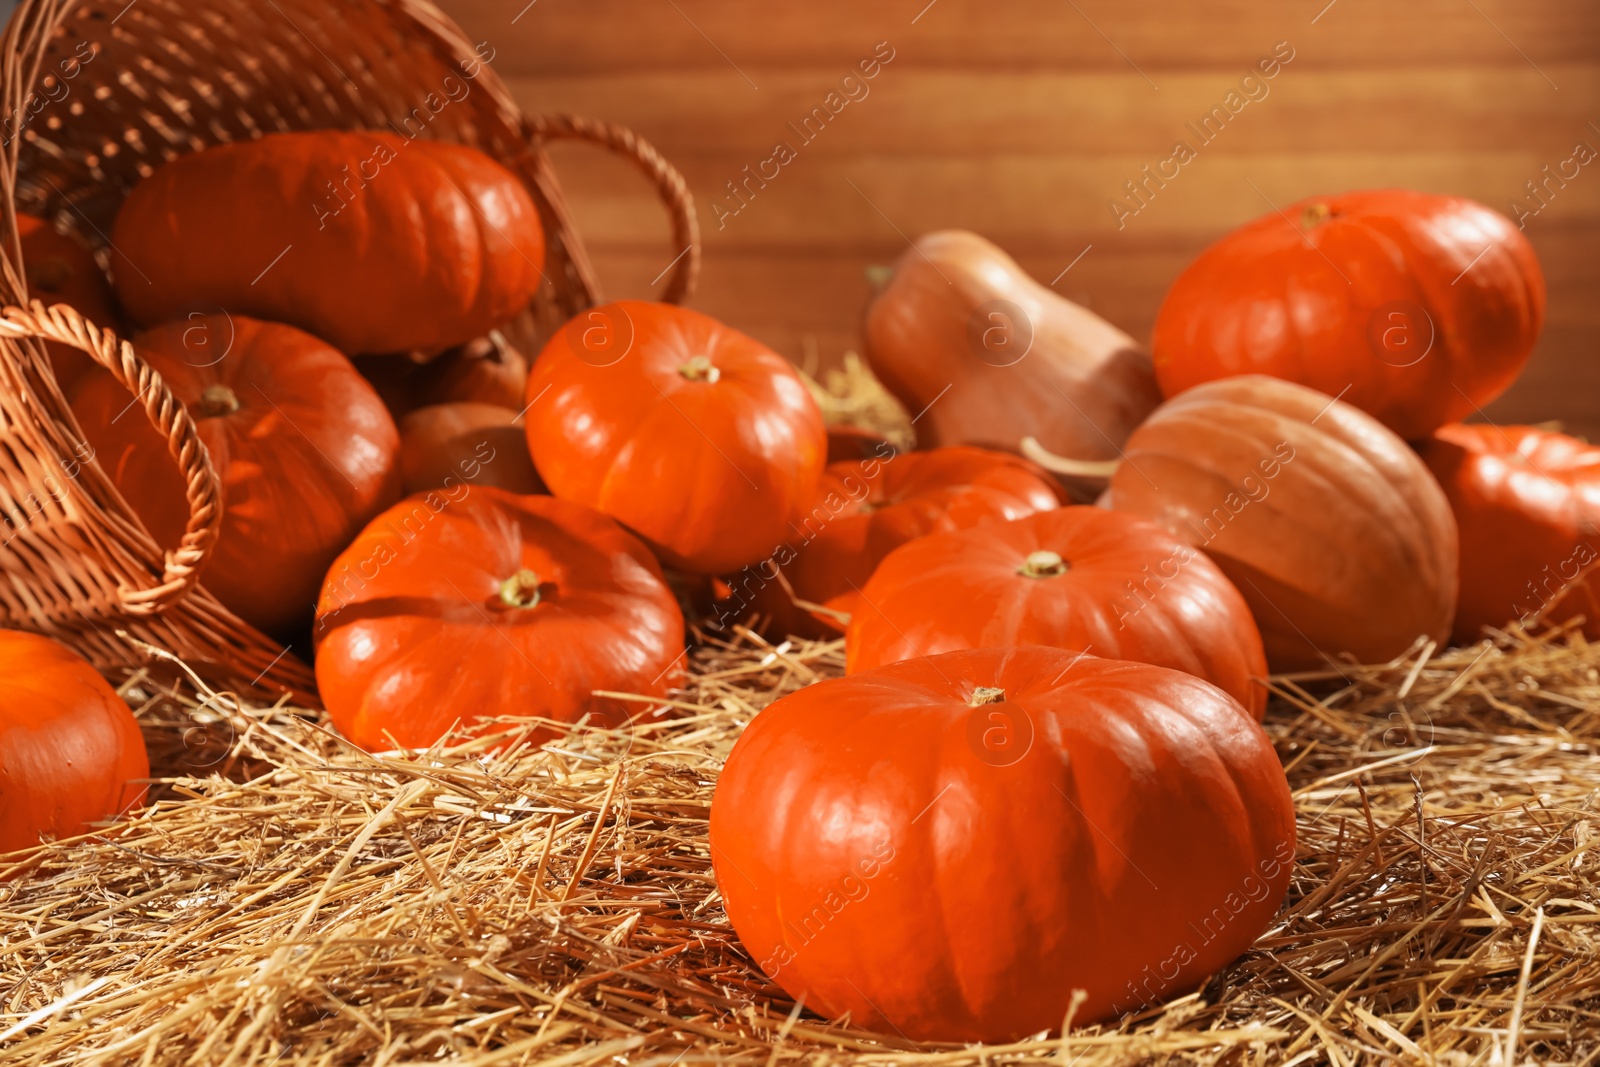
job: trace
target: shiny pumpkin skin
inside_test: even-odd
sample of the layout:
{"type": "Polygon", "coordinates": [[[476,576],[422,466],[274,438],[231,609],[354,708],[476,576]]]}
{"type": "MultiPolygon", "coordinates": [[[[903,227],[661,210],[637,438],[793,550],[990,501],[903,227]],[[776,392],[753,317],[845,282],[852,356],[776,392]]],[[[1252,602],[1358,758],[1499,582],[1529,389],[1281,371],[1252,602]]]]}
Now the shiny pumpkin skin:
{"type": "Polygon", "coordinates": [[[1309,386],[1367,411],[1404,438],[1419,439],[1444,423],[1466,417],[1504,391],[1524,367],[1543,325],[1546,288],[1537,258],[1523,234],[1505,217],[1469,199],[1404,190],[1372,190],[1308,199],[1247,223],[1205,250],[1176,280],[1163,302],[1153,331],[1152,352],[1162,391],[1168,398],[1203,382],[1235,374],[1263,373],[1309,386]]]}
{"type": "Polygon", "coordinates": [[[249,315],[297,325],[348,354],[442,348],[468,341],[514,316],[529,303],[541,280],[545,242],[534,202],[515,174],[474,148],[391,133],[326,131],[279,133],[182,155],[160,166],[129,193],[112,226],[114,285],[125,310],[148,326],[195,310],[249,315]]]}
{"type": "Polygon", "coordinates": [[[515,411],[485,403],[453,402],[417,408],[400,420],[400,465],[403,488],[407,495],[462,485],[499,487],[515,493],[539,493],[545,491],[528,453],[526,435],[515,411]]]}
{"type": "MultiPolygon", "coordinates": [[[[92,323],[104,330],[118,327],[110,285],[89,248],[77,239],[58,233],[47,221],[19,212],[16,217],[29,296],[48,305],[63,304],[71,306],[92,323]]],[[[47,342],[45,346],[62,392],[70,398],[80,381],[97,366],[88,354],[69,345],[47,342]]]]}
{"type": "Polygon", "coordinates": [[[1460,596],[1452,637],[1463,645],[1481,638],[1484,626],[1503,627],[1516,618],[1558,625],[1582,614],[1582,631],[1591,639],[1600,639],[1600,592],[1591,569],[1600,556],[1600,448],[1573,437],[1532,427],[1448,424],[1417,446],[1421,457],[1445,489],[1461,532],[1460,596]]]}
{"type": "MultiPolygon", "coordinates": [[[[372,517],[399,498],[398,431],[379,397],[340,352],[294,327],[237,316],[198,317],[161,326],[136,337],[135,347],[190,411],[223,485],[224,514],[217,541],[201,582],[235,613],[264,632],[283,635],[308,623],[327,566],[372,517]]],[[[163,549],[179,544],[188,515],[182,479],[167,446],[125,390],[106,374],[86,381],[73,408],[97,459],[163,549]]]]}
{"type": "Polygon", "coordinates": [[[547,344],[530,375],[525,423],[536,468],[554,495],[604,510],[644,538],[669,567],[702,574],[727,573],[769,556],[788,535],[789,522],[812,500],[826,456],[826,433],[819,409],[793,366],[764,345],[700,313],[669,305],[625,300],[586,312],[569,321],[547,344]]]}
{"type": "Polygon", "coordinates": [[[85,659],[62,644],[37,634],[0,629],[0,855],[36,846],[44,835],[56,840],[82,834],[95,822],[115,816],[142,802],[150,771],[145,746],[137,722],[127,705],[85,659]]]}
{"type": "Polygon", "coordinates": [[[1255,374],[1198,385],[1164,404],[1133,434],[1101,504],[1157,523],[1209,554],[1245,598],[1261,631],[1269,665],[1275,672],[1322,669],[1346,652],[1362,662],[1387,662],[1423,635],[1443,643],[1448,636],[1458,593],[1458,533],[1445,494],[1412,449],[1367,413],[1303,386],[1255,374]]]}
{"type": "Polygon", "coordinates": [[[1023,437],[1032,436],[1053,453],[1082,460],[1115,460],[1118,447],[1161,399],[1147,352],[1127,334],[1033,279],[1001,249],[974,233],[942,230],[922,236],[900,259],[888,284],[869,306],[865,327],[866,353],[872,370],[917,419],[915,429],[921,447],[967,444],[1016,452],[1023,437]]]}
{"type": "Polygon", "coordinates": [[[459,402],[497,405],[517,413],[524,407],[528,369],[527,358],[501,338],[482,337],[435,355],[420,352],[361,356],[352,361],[374,387],[397,420],[422,407],[459,402]]]}
{"type": "Polygon", "coordinates": [[[1219,686],[1259,720],[1265,712],[1267,669],[1261,636],[1243,596],[1204,554],[1155,524],[1104,509],[1077,505],[906,542],[885,558],[865,585],[847,634],[847,670],[853,673],[905,659],[970,648],[1042,645],[1182,670],[1219,686]]]}
{"type": "MultiPolygon", "coordinates": [[[[833,463],[826,468],[810,510],[794,523],[789,543],[794,557],[780,568],[796,597],[846,615],[856,612],[859,593],[885,556],[907,542],[930,533],[963,529],[986,521],[1016,518],[1057,507],[1060,501],[1050,476],[1025,459],[993,450],[956,446],[900,454],[884,441],[873,458],[833,463]]],[[[779,583],[764,584],[754,606],[772,616],[774,630],[810,637],[835,636],[846,628],[835,616],[809,613],[794,605],[779,583]]],[[[745,575],[737,575],[729,580],[738,590],[745,575]]]]}
{"type": "Polygon", "coordinates": [[[347,738],[368,750],[429,747],[457,725],[470,734],[505,728],[474,722],[484,716],[534,716],[560,721],[619,726],[643,706],[592,696],[595,689],[661,696],[680,679],[685,645],[683,615],[647,547],[612,520],[591,508],[546,496],[516,495],[494,487],[465,487],[410,497],[374,520],[330,568],[317,611],[315,671],[329,716],[347,738]]]}
{"type": "Polygon", "coordinates": [[[805,687],[762,710],[737,742],[719,778],[710,816],[710,855],[731,923],[754,962],[809,1010],[915,1040],[1005,1042],[1061,1026],[1076,987],[1088,994],[1074,1016],[1076,1026],[1106,1020],[1194,987],[1247,948],[1272,918],[1285,892],[1294,856],[1295,816],[1284,772],[1262,728],[1219,688],[1179,671],[1037,647],[969,650],[910,660],[805,687]]]}

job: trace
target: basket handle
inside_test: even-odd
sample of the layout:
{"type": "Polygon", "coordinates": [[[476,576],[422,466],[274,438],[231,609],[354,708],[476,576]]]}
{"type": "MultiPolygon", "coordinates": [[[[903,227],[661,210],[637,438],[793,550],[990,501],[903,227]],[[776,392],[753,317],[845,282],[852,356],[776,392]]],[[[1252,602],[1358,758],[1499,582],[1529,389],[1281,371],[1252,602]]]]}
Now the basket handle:
{"type": "Polygon", "coordinates": [[[185,481],[189,516],[179,547],[167,552],[160,584],[140,590],[121,585],[118,592],[122,608],[132,616],[153,616],[185,595],[193,586],[214,545],[222,518],[221,484],[207,450],[187,409],[171,392],[158,373],[143,360],[126,340],[119,340],[112,331],[100,329],[68,305],[46,306],[36,299],[26,308],[11,305],[0,311],[0,336],[15,338],[32,337],[69,345],[87,353],[140,401],[153,425],[167,439],[169,451],[177,463],[185,481]]]}
{"type": "Polygon", "coordinates": [[[623,125],[566,114],[557,113],[537,116],[525,120],[525,131],[536,149],[544,142],[565,139],[591,142],[628,158],[650,179],[668,212],[671,221],[673,246],[678,255],[669,268],[672,272],[659,297],[663,303],[681,303],[693,289],[700,267],[701,247],[696,210],[686,182],[681,173],[648,142],[623,125]]]}

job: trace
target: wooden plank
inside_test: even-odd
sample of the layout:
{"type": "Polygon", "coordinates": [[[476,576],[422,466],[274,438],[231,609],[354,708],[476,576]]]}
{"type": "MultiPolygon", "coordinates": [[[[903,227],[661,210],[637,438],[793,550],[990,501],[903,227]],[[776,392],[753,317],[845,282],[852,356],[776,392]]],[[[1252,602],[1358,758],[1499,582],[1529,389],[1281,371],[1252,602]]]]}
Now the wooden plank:
{"type": "MultiPolygon", "coordinates": [[[[724,191],[748,161],[740,156],[704,155],[678,158],[697,200],[709,251],[783,243],[796,247],[829,247],[860,241],[883,241],[946,227],[973,229],[1020,250],[1043,243],[1077,252],[1087,242],[1120,242],[1154,232],[1213,236],[1300,198],[1334,190],[1405,187],[1470,196],[1504,212],[1546,163],[1564,156],[1559,152],[1481,150],[1407,154],[1357,151],[1251,155],[1204,149],[1134,215],[1120,218],[1109,206],[1144,167],[1161,159],[1160,152],[1139,156],[800,156],[763,187],[748,186],[743,206],[724,191]]],[[[632,170],[582,150],[561,150],[557,164],[585,234],[601,244],[657,239],[661,214],[632,170]]],[[[1532,225],[1544,230],[1600,217],[1600,164],[1598,160],[1558,193],[1532,225]]]]}
{"type": "Polygon", "coordinates": [[[1244,0],[1162,5],[1159,9],[1104,0],[1006,0],[1005,4],[967,0],[885,0],[871,5],[835,0],[782,4],[729,0],[674,0],[673,4],[614,0],[448,0],[443,5],[475,40],[490,41],[500,54],[495,64],[503,73],[722,69],[730,91],[752,92],[775,67],[850,64],[882,40],[890,40],[908,62],[933,66],[1143,71],[1152,77],[1173,70],[1241,66],[1286,38],[1327,64],[1361,68],[1395,68],[1464,63],[1511,67],[1591,60],[1600,48],[1600,10],[1590,3],[1459,0],[1302,0],[1273,4],[1244,0]]]}
{"type": "MultiPolygon", "coordinates": [[[[1156,94],[1135,74],[898,69],[892,65],[845,97],[842,111],[804,149],[808,155],[904,154],[1119,155],[1164,152],[1177,138],[1196,139],[1186,124],[1200,121],[1241,83],[1238,71],[1188,72],[1167,76],[1156,94]]],[[[1259,87],[1218,139],[1218,149],[1236,152],[1326,151],[1327,147],[1358,143],[1365,152],[1438,152],[1490,145],[1522,145],[1561,157],[1581,137],[1600,145],[1593,102],[1600,97],[1600,66],[1546,66],[1564,88],[1556,94],[1532,68],[1411,68],[1384,73],[1321,70],[1292,64],[1259,87]]],[[[795,127],[840,86],[836,68],[785,70],[766,79],[760,94],[729,92],[720,71],[514,78],[509,85],[523,108],[533,111],[569,111],[599,116],[631,126],[674,159],[714,151],[754,161],[768,157],[776,141],[801,142],[795,127]]]]}

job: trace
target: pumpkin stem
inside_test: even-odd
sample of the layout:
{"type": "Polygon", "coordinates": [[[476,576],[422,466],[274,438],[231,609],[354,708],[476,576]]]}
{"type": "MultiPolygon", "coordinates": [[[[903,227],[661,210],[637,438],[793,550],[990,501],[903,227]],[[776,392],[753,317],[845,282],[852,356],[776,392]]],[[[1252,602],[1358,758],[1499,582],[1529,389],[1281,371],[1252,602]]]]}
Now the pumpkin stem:
{"type": "Polygon", "coordinates": [[[709,356],[703,355],[697,355],[692,357],[678,367],[679,373],[685,378],[692,381],[703,381],[709,383],[715,383],[720,377],[720,369],[713,364],[709,356]]]}
{"type": "Polygon", "coordinates": [[[513,576],[502,581],[499,588],[499,596],[503,605],[510,608],[530,608],[538,604],[541,598],[540,590],[541,580],[535,572],[529,569],[521,569],[513,576]]]}
{"type": "Polygon", "coordinates": [[[1025,457],[1049,471],[1060,474],[1080,477],[1109,480],[1121,464],[1121,460],[1080,460],[1061,456],[1047,450],[1032,435],[1021,439],[1019,450],[1025,457]]]}
{"type": "Polygon", "coordinates": [[[1047,550],[1039,550],[1029,554],[1022,565],[1018,570],[1019,574],[1032,578],[1044,578],[1058,576],[1070,570],[1070,565],[1058,553],[1047,550]]]}
{"type": "Polygon", "coordinates": [[[1302,229],[1308,230],[1320,224],[1332,216],[1331,208],[1325,203],[1319,201],[1307,205],[1302,212],[1301,223],[1302,229]]]}
{"type": "Polygon", "coordinates": [[[213,384],[203,388],[197,408],[197,414],[203,418],[220,417],[230,415],[238,411],[241,405],[234,391],[225,385],[213,384]]]}
{"type": "Polygon", "coordinates": [[[1005,701],[1005,692],[1003,688],[993,687],[984,687],[980,686],[974,690],[968,703],[971,708],[1005,701]]]}

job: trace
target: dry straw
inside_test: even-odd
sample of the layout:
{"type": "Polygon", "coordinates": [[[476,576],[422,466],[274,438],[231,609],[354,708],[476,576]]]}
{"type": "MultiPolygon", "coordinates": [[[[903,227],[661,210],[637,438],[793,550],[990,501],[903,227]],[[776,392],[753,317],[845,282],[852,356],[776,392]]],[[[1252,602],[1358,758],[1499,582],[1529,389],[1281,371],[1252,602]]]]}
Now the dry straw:
{"type": "Polygon", "coordinates": [[[1288,768],[1299,810],[1300,849],[1288,904],[1251,952],[1196,992],[1114,1025],[992,1048],[922,1048],[809,1016],[757,972],[728,927],[710,870],[705,825],[719,766],[743,727],[770,700],[842,669],[839,643],[769,645],[745,633],[737,644],[701,646],[676,717],[619,733],[585,730],[510,758],[486,759],[481,740],[410,759],[363,754],[293,708],[243,706],[203,689],[199,700],[130,687],[161,777],[153,807],[95,837],[40,848],[0,888],[0,1063],[278,1064],[433,1063],[582,1065],[818,1062],[990,1064],[1017,1062],[1584,1064],[1600,1061],[1600,901],[1596,879],[1600,650],[1576,635],[1521,636],[1442,654],[1423,647],[1397,663],[1279,680],[1267,725],[1288,768]]]}

